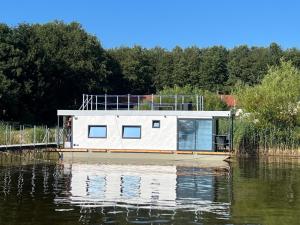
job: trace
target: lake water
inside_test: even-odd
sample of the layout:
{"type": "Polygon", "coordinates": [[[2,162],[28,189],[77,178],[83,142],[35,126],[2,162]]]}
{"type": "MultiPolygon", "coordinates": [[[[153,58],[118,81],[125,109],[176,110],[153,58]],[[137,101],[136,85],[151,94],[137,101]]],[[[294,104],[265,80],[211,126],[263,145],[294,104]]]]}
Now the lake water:
{"type": "Polygon", "coordinates": [[[296,160],[285,160],[281,158],[273,158],[265,160],[241,159],[231,163],[228,171],[218,171],[193,167],[150,165],[108,165],[75,163],[71,164],[61,162],[57,163],[43,162],[25,163],[21,161],[10,161],[2,157],[0,163],[0,225],[47,224],[51,225],[98,224],[176,224],[180,225],[195,224],[300,224],[300,163],[296,160]]]}

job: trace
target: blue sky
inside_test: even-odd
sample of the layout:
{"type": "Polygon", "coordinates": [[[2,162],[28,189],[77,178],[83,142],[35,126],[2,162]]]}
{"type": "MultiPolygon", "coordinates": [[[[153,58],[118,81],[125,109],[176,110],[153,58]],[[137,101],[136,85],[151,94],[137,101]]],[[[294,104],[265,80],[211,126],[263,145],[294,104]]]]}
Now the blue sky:
{"type": "Polygon", "coordinates": [[[195,45],[201,47],[206,47],[214,45],[223,45],[229,48],[243,44],[259,46],[267,46],[272,42],[276,42],[284,48],[300,47],[300,1],[294,0],[189,0],[87,0],[83,1],[73,0],[1,0],[0,17],[0,22],[14,26],[21,22],[34,23],[45,23],[57,19],[65,22],[78,21],[90,33],[97,36],[105,48],[139,45],[149,48],[159,46],[170,49],[177,45],[183,47],[195,45]]]}

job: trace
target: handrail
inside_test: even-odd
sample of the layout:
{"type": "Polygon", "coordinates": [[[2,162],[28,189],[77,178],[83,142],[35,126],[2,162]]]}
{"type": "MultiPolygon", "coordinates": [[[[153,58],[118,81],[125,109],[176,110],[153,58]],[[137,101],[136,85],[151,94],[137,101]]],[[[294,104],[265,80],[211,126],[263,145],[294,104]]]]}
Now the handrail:
{"type": "Polygon", "coordinates": [[[123,95],[106,95],[108,94],[95,95],[83,94],[82,99],[82,104],[78,110],[139,110],[163,110],[170,109],[177,111],[204,111],[204,97],[197,95],[181,95],[183,94],[175,95],[129,95],[131,94],[123,95]]]}

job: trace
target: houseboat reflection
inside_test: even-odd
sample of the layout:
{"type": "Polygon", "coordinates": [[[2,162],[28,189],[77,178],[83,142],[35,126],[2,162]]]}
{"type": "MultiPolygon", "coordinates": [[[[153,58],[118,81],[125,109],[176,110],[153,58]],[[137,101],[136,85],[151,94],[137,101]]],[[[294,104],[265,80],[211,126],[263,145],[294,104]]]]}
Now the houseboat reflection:
{"type": "Polygon", "coordinates": [[[64,173],[68,174],[72,174],[70,184],[70,195],[66,198],[57,198],[57,202],[62,202],[74,204],[83,207],[115,207],[138,208],[149,209],[172,210],[180,209],[196,211],[203,211],[229,214],[230,196],[228,175],[216,176],[212,170],[207,169],[170,166],[144,165],[106,165],[84,164],[65,165],[64,173]],[[223,185],[221,194],[222,198],[219,198],[219,193],[216,188],[220,189],[219,185],[223,185]]]}

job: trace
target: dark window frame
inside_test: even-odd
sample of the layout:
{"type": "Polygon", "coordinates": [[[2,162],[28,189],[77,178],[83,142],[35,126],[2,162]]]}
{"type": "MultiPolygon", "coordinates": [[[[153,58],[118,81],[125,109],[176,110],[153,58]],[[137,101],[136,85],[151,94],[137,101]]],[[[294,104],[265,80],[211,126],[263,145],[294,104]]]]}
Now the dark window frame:
{"type": "Polygon", "coordinates": [[[160,128],[160,120],[152,120],[152,128],[160,128]],[[159,123],[159,126],[158,127],[154,126],[155,123],[159,123]]]}
{"type": "Polygon", "coordinates": [[[102,139],[106,139],[107,137],[107,125],[88,125],[88,138],[94,138],[98,139],[98,138],[102,139]],[[90,128],[92,127],[98,127],[105,128],[105,136],[101,137],[91,137],[90,134],[90,128]]]}
{"type": "Polygon", "coordinates": [[[122,125],[122,139],[141,139],[142,133],[142,129],[141,125],[122,125]],[[139,137],[124,137],[124,129],[125,127],[138,128],[140,129],[140,133],[139,137]]]}

